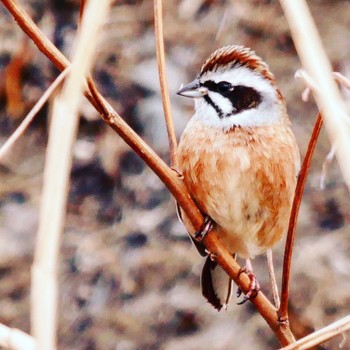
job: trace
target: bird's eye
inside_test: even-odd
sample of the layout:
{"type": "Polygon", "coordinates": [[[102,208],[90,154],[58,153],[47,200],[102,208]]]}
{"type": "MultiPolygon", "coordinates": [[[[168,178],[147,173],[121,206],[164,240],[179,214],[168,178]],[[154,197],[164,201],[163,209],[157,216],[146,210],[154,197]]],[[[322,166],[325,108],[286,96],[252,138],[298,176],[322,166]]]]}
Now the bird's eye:
{"type": "Polygon", "coordinates": [[[232,87],[232,85],[228,82],[224,81],[217,83],[217,91],[221,93],[225,93],[229,91],[232,87]]]}

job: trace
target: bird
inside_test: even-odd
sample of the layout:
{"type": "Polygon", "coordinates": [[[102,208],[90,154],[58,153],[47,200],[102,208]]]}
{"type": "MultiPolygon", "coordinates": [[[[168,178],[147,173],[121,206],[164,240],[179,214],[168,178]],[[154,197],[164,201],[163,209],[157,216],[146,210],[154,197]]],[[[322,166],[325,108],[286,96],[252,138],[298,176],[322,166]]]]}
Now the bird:
{"type": "MultiPolygon", "coordinates": [[[[176,94],[194,99],[194,114],[187,124],[180,138],[177,152],[178,156],[178,167],[188,192],[206,219],[205,224],[207,231],[214,227],[218,236],[227,249],[233,256],[245,259],[245,267],[242,271],[246,272],[251,279],[251,288],[244,301],[253,296],[252,291],[259,292],[259,286],[251,265],[251,259],[270,250],[286,233],[300,165],[299,151],[287,111],[285,99],[277,86],[276,81],[267,64],[252,49],[238,45],[231,45],[215,50],[204,63],[194,81],[180,88],[176,94]]],[[[198,241],[192,239],[201,254],[207,256],[201,275],[202,295],[218,310],[227,305],[232,293],[232,280],[198,241]]]]}

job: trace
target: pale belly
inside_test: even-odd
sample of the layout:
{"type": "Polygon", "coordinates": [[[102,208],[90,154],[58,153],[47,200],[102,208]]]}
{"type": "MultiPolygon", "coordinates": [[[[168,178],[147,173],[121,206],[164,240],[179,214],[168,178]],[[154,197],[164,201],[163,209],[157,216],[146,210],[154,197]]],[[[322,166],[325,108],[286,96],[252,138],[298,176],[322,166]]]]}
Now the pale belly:
{"type": "Polygon", "coordinates": [[[275,192],[270,183],[261,184],[257,183],[256,178],[247,176],[234,181],[236,186],[229,186],[226,190],[217,192],[213,191],[211,196],[204,196],[199,205],[204,208],[204,212],[212,218],[217,225],[218,232],[223,242],[231,253],[236,253],[245,258],[252,257],[264,253],[276,243],[277,243],[286,231],[289,217],[292,195],[285,191],[279,192],[277,184],[275,192]],[[263,200],[261,189],[270,191],[269,202],[263,200]]]}

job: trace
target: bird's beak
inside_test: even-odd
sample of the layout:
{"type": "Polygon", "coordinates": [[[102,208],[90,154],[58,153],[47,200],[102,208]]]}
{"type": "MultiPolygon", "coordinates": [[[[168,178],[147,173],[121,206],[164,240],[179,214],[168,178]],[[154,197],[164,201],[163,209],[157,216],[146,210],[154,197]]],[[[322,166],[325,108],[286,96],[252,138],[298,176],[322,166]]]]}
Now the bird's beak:
{"type": "Polygon", "coordinates": [[[200,85],[199,81],[197,79],[184,86],[181,86],[177,93],[179,95],[187,97],[196,98],[202,97],[208,93],[208,89],[205,87],[200,85]]]}

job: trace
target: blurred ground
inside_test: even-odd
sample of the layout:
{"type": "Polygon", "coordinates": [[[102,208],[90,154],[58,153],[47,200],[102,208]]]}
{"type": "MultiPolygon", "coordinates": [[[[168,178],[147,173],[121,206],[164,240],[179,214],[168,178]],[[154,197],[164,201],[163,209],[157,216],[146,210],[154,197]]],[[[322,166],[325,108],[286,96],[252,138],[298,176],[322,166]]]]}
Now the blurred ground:
{"type": "MultiPolygon", "coordinates": [[[[249,304],[238,306],[232,301],[227,311],[217,312],[202,298],[199,286],[199,276],[203,261],[192,246],[182,225],[177,221],[173,200],[162,184],[99,118],[85,100],[81,109],[81,120],[72,173],[68,215],[62,244],[59,334],[59,349],[114,349],[121,350],[152,349],[176,350],[185,349],[275,349],[278,345],[267,325],[249,304]]],[[[295,133],[303,155],[317,112],[313,102],[303,103],[300,98],[303,86],[292,77],[300,65],[278,1],[179,0],[165,3],[165,35],[168,75],[175,122],[179,136],[192,112],[191,102],[174,95],[178,87],[194,78],[206,56],[218,47],[232,43],[250,46],[269,63],[287,100],[295,133]]],[[[325,191],[319,191],[319,178],[323,160],[329,149],[327,135],[323,134],[318,144],[301,210],[294,256],[291,288],[292,324],[298,337],[350,313],[349,196],[335,161],[331,166],[325,191]]],[[[167,144],[157,74],[153,28],[153,1],[117,1],[101,36],[94,76],[101,91],[135,130],[167,161],[167,144]]],[[[0,165],[0,322],[29,332],[29,307],[30,273],[38,215],[50,104],[48,104],[0,165]]],[[[57,74],[57,70],[26,38],[1,4],[0,9],[0,143],[6,140],[57,74]]],[[[350,77],[350,48],[348,41],[350,26],[350,1],[313,0],[309,2],[334,68],[350,77]]],[[[78,1],[71,0],[21,1],[39,26],[66,55],[70,56],[76,28],[78,1]]],[[[264,257],[258,257],[253,262],[264,292],[270,296],[264,257]]],[[[276,266],[279,277],[283,254],[282,243],[275,251],[276,266]]],[[[336,349],[343,340],[340,336],[324,345],[323,349],[336,349]]],[[[345,339],[343,349],[350,349],[350,340],[345,339]]]]}

